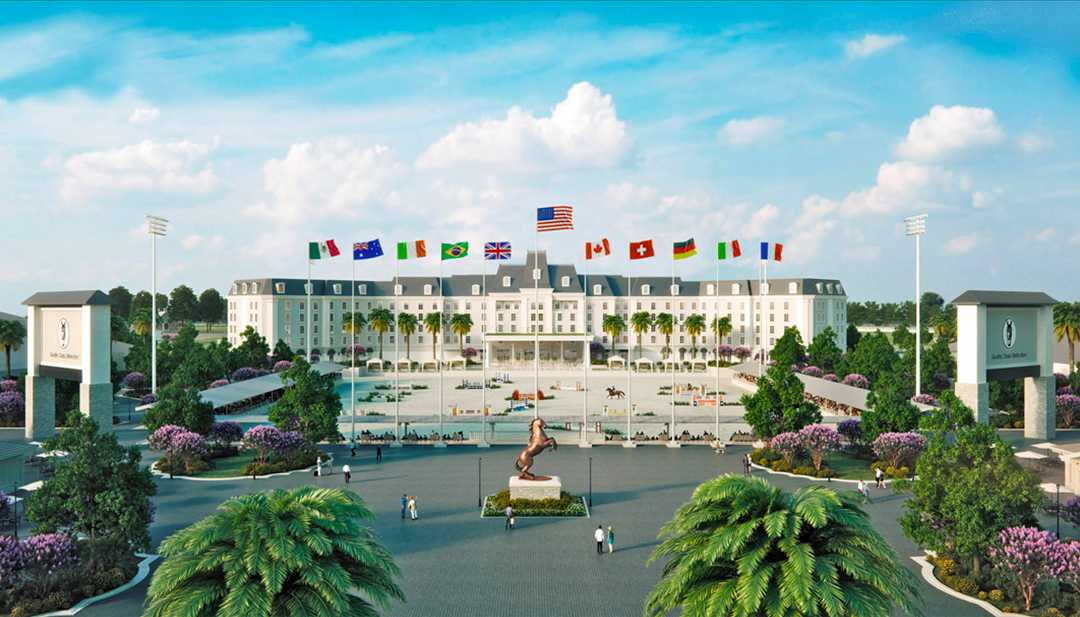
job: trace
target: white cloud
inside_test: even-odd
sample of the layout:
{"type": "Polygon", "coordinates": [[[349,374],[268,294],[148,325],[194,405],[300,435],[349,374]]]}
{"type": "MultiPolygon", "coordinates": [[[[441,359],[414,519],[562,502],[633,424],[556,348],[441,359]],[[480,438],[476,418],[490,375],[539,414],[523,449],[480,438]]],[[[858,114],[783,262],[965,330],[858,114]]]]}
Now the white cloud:
{"type": "Polygon", "coordinates": [[[398,161],[389,147],[382,145],[364,147],[348,139],[330,139],[321,141],[292,144],[284,158],[269,160],[264,166],[265,189],[273,196],[269,203],[250,209],[250,213],[266,215],[281,222],[289,222],[336,217],[355,219],[365,216],[386,216],[385,208],[394,206],[399,202],[398,183],[407,173],[407,167],[398,161]]]}
{"type": "Polygon", "coordinates": [[[193,250],[198,248],[219,249],[224,246],[224,237],[220,235],[215,235],[207,237],[197,234],[193,234],[185,237],[181,240],[182,247],[187,250],[193,250]]]}
{"type": "Polygon", "coordinates": [[[1038,133],[1027,133],[1017,138],[1017,145],[1024,153],[1036,153],[1051,148],[1054,144],[1054,139],[1050,136],[1038,133]]]}
{"type": "Polygon", "coordinates": [[[939,160],[958,152],[981,146],[991,145],[1000,142],[1005,136],[1004,132],[998,124],[992,109],[960,106],[947,107],[940,105],[934,105],[928,114],[914,120],[911,124],[907,135],[897,148],[898,154],[904,158],[919,161],[932,161],[939,160]]]}
{"type": "Polygon", "coordinates": [[[1037,242],[1044,243],[1049,242],[1055,239],[1057,235],[1056,229],[1052,227],[1046,227],[1033,233],[1033,239],[1037,242]]]}
{"type": "Polygon", "coordinates": [[[145,125],[154,122],[160,114],[160,110],[155,107],[137,107],[132,112],[128,119],[128,123],[135,125],[145,125]]]}
{"type": "Polygon", "coordinates": [[[995,188],[987,191],[975,191],[972,195],[972,206],[977,209],[983,209],[998,203],[1004,194],[1003,188],[995,188]]]}
{"type": "Polygon", "coordinates": [[[721,130],[719,135],[729,143],[735,145],[746,145],[770,136],[778,132],[784,125],[784,120],[780,118],[767,116],[758,116],[753,118],[743,119],[732,119],[725,123],[721,130]]]}
{"type": "Polygon", "coordinates": [[[874,186],[851,193],[843,199],[840,209],[845,215],[886,214],[949,203],[957,203],[970,187],[970,181],[968,177],[937,166],[931,166],[905,161],[883,163],[879,168],[874,186]]]}
{"type": "Polygon", "coordinates": [[[632,140],[627,134],[625,123],[618,119],[612,99],[588,82],[578,82],[570,88],[565,99],[554,107],[549,117],[538,117],[516,106],[509,109],[505,119],[463,123],[430,146],[419,158],[417,163],[420,168],[444,168],[462,165],[491,166],[525,171],[555,168],[601,168],[613,166],[620,162],[631,146],[632,140]]]}
{"type": "Polygon", "coordinates": [[[106,195],[130,192],[140,192],[203,195],[218,189],[219,182],[209,158],[217,144],[202,144],[185,141],[163,143],[145,140],[139,143],[108,150],[88,152],[72,156],[65,161],[60,193],[63,199],[72,202],[82,202],[106,195]]]}
{"type": "Polygon", "coordinates": [[[976,247],[978,240],[976,235],[972,234],[962,235],[953,238],[947,242],[944,248],[946,252],[953,254],[962,254],[967,253],[976,247]]]}
{"type": "Polygon", "coordinates": [[[906,41],[908,37],[901,35],[883,35],[870,33],[865,35],[860,39],[846,41],[844,47],[847,58],[853,60],[862,59],[884,51],[906,41]]]}

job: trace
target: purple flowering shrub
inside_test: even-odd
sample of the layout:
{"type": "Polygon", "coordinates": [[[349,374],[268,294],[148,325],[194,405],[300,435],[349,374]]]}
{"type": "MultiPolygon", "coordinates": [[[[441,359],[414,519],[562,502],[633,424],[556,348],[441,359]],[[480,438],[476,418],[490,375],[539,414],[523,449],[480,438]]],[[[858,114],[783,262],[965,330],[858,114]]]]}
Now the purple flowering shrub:
{"type": "Polygon", "coordinates": [[[185,430],[182,432],[174,435],[167,451],[170,456],[178,458],[186,462],[188,462],[198,459],[203,459],[208,456],[208,450],[205,438],[200,434],[185,430]]]}
{"type": "Polygon", "coordinates": [[[146,405],[151,404],[156,402],[156,395],[152,393],[144,395],[139,399],[139,405],[146,405]]]}
{"type": "Polygon", "coordinates": [[[140,372],[135,371],[127,373],[122,381],[122,385],[127,388],[135,390],[140,390],[144,388],[146,383],[145,375],[140,372]]]}
{"type": "Polygon", "coordinates": [[[278,451],[282,438],[282,433],[278,428],[271,426],[261,425],[250,428],[243,436],[242,440],[244,448],[255,452],[257,462],[264,463],[268,461],[270,455],[278,451]]]}
{"type": "Polygon", "coordinates": [[[876,456],[887,463],[889,467],[896,469],[906,466],[910,467],[926,447],[927,441],[925,437],[915,432],[887,432],[879,435],[875,440],[872,447],[876,456]]]}
{"type": "Polygon", "coordinates": [[[927,393],[923,393],[915,396],[912,399],[913,402],[932,406],[938,406],[938,401],[936,397],[932,395],[927,393]]]}
{"type": "Polygon", "coordinates": [[[836,431],[852,445],[858,445],[862,439],[861,424],[859,419],[846,419],[839,423],[836,431]]]}
{"type": "Polygon", "coordinates": [[[18,390],[18,382],[13,379],[4,379],[0,381],[0,392],[9,392],[18,390]]]}
{"type": "Polygon", "coordinates": [[[234,382],[238,382],[248,380],[258,376],[256,369],[251,367],[242,367],[235,370],[231,375],[231,380],[234,382]]]}
{"type": "Polygon", "coordinates": [[[730,345],[726,344],[719,345],[717,350],[719,355],[726,359],[730,360],[734,351],[734,347],[730,345]]]}
{"type": "Polygon", "coordinates": [[[870,383],[869,379],[862,375],[857,373],[852,373],[847,375],[843,378],[842,383],[846,385],[862,389],[870,389],[870,383]]]}
{"type": "Polygon", "coordinates": [[[1077,574],[1077,548],[1075,544],[1062,542],[1051,532],[1029,527],[1011,527],[1000,530],[997,544],[989,549],[990,560],[1002,577],[1014,585],[1023,597],[1026,611],[1031,611],[1035,591],[1043,581],[1068,578],[1077,574]]]}
{"type": "Polygon", "coordinates": [[[937,392],[953,389],[953,380],[943,373],[935,373],[931,379],[931,385],[937,392]]]}
{"type": "Polygon", "coordinates": [[[306,446],[307,442],[300,431],[284,431],[281,434],[275,453],[280,455],[287,456],[293,455],[306,446]]]}
{"type": "Polygon", "coordinates": [[[275,362],[273,366],[273,372],[276,373],[282,372],[289,369],[293,367],[293,362],[289,360],[280,360],[275,362]]]}
{"type": "Polygon", "coordinates": [[[744,361],[752,355],[752,351],[748,347],[742,346],[738,346],[734,348],[733,353],[740,361],[744,361]]]}
{"type": "Polygon", "coordinates": [[[15,390],[0,392],[0,425],[10,425],[23,422],[25,406],[25,400],[22,394],[15,390]]]}
{"type": "Polygon", "coordinates": [[[243,438],[243,430],[239,423],[228,421],[214,423],[208,433],[209,440],[215,444],[220,445],[227,445],[240,440],[243,438]]]}
{"type": "Polygon", "coordinates": [[[188,431],[184,428],[176,425],[163,425],[152,433],[148,438],[148,442],[151,447],[156,450],[166,451],[169,450],[174,439],[178,435],[188,431]]]}
{"type": "Polygon", "coordinates": [[[1057,389],[1055,394],[1059,396],[1062,395],[1071,394],[1075,394],[1075,392],[1071,386],[1065,386],[1057,389]]]}
{"type": "Polygon", "coordinates": [[[52,575],[62,568],[76,564],[78,560],[75,543],[71,536],[59,533],[46,533],[32,536],[23,543],[23,563],[25,568],[39,575],[52,575]]]}
{"type": "Polygon", "coordinates": [[[24,547],[14,537],[7,535],[0,535],[0,587],[5,587],[13,580],[15,576],[23,571],[24,565],[24,547]]]}
{"type": "Polygon", "coordinates": [[[1068,376],[1064,374],[1055,372],[1054,374],[1055,380],[1055,388],[1061,388],[1070,385],[1070,381],[1068,376]]]}
{"type": "Polygon", "coordinates": [[[769,442],[769,447],[781,455],[784,462],[789,468],[804,454],[804,448],[803,441],[800,434],[795,432],[784,432],[773,437],[769,442]]]}
{"type": "Polygon", "coordinates": [[[800,430],[798,434],[804,447],[809,453],[813,464],[816,471],[820,472],[824,458],[828,453],[838,450],[840,446],[840,436],[836,429],[824,425],[818,424],[807,426],[800,430]]]}
{"type": "Polygon", "coordinates": [[[217,379],[208,384],[208,389],[220,388],[231,383],[226,379],[217,379]]]}
{"type": "Polygon", "coordinates": [[[1069,394],[1063,394],[1056,397],[1057,415],[1066,428],[1071,427],[1076,419],[1077,415],[1080,414],[1080,396],[1069,394]]]}
{"type": "Polygon", "coordinates": [[[802,370],[802,374],[810,377],[821,378],[823,377],[824,373],[822,369],[816,366],[811,365],[806,367],[802,370]]]}
{"type": "Polygon", "coordinates": [[[1076,527],[1080,527],[1080,496],[1073,496],[1067,500],[1064,506],[1062,506],[1060,516],[1066,520],[1076,527]]]}
{"type": "Polygon", "coordinates": [[[825,373],[822,378],[826,381],[835,382],[840,381],[838,377],[835,373],[825,373]]]}

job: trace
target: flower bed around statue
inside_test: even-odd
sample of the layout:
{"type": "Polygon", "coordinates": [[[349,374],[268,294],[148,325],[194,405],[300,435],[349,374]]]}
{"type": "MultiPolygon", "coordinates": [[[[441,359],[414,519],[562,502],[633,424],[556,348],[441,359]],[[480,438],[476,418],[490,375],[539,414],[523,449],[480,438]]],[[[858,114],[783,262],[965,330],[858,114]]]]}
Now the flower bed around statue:
{"type": "Polygon", "coordinates": [[[508,505],[512,506],[516,517],[526,518],[531,517],[586,517],[588,513],[583,497],[573,495],[563,491],[559,499],[529,500],[521,499],[511,500],[509,490],[504,490],[496,494],[487,496],[484,504],[483,517],[505,517],[505,509],[508,505]]]}

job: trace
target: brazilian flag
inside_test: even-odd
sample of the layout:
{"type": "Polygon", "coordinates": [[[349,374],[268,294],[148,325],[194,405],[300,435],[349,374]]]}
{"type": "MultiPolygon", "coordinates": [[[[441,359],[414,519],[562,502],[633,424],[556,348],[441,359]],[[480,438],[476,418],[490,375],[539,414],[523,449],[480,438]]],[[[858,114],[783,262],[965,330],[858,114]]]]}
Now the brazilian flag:
{"type": "Polygon", "coordinates": [[[463,258],[467,256],[469,246],[468,242],[458,242],[454,243],[441,243],[441,260],[447,260],[463,258]]]}

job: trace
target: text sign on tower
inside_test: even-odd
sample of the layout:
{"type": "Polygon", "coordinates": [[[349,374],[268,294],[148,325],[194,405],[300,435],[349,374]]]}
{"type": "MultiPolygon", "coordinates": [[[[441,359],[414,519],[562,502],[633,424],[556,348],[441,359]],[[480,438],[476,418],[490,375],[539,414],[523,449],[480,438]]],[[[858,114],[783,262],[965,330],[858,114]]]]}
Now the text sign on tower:
{"type": "Polygon", "coordinates": [[[80,370],[83,368],[82,348],[82,325],[83,318],[81,308],[47,308],[41,308],[41,327],[40,332],[41,352],[39,364],[43,366],[80,370]]]}
{"type": "Polygon", "coordinates": [[[1037,334],[1036,329],[1037,309],[1029,307],[988,307],[986,314],[986,369],[1014,368],[1032,366],[1039,364],[1036,355],[1037,334]]]}

